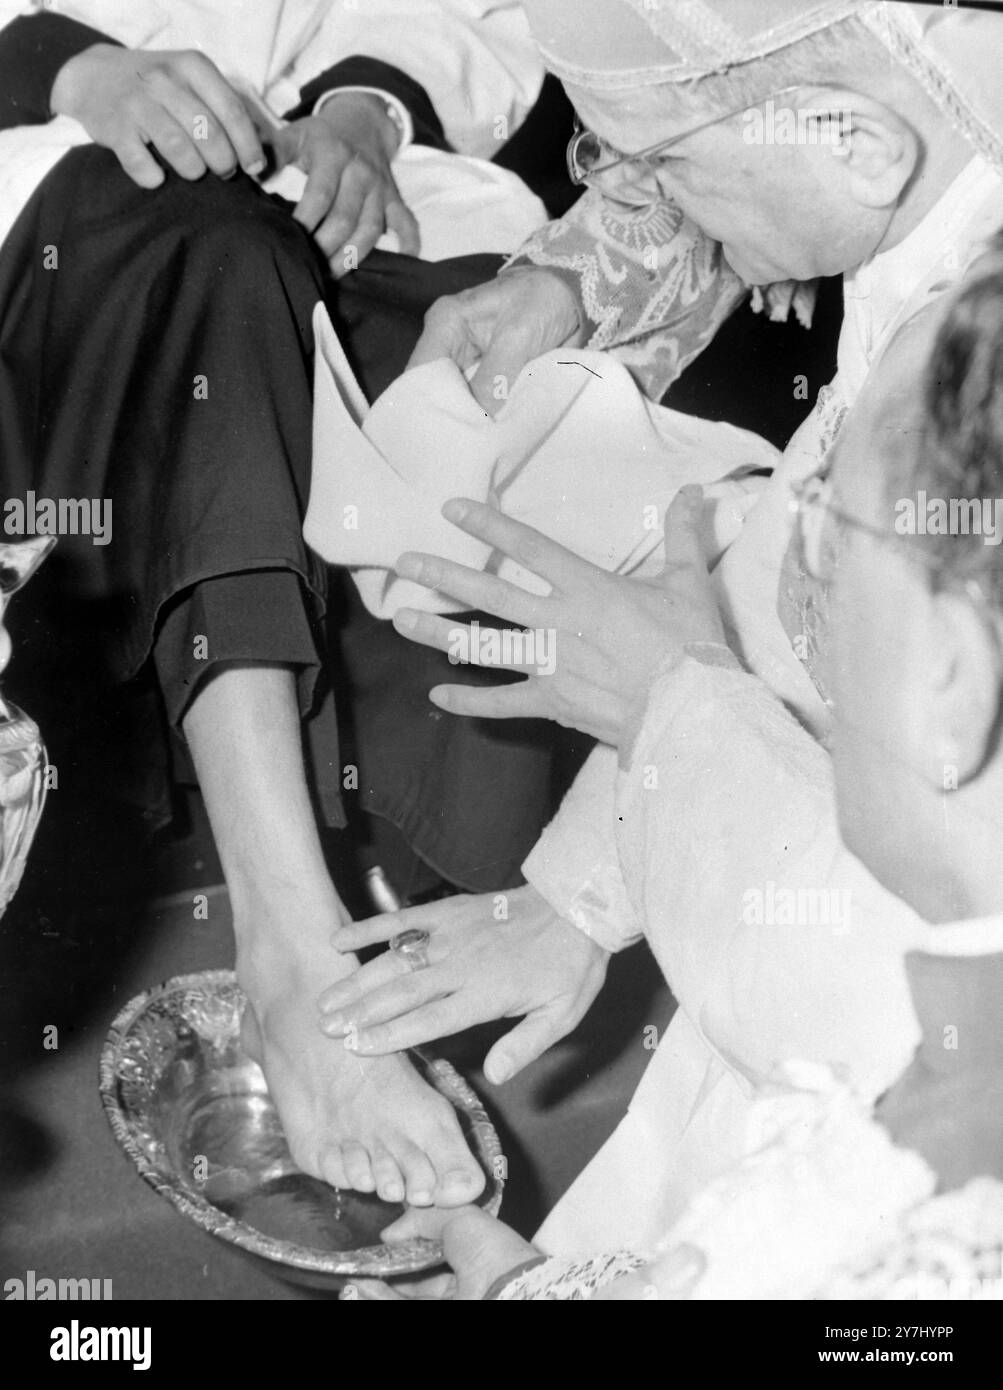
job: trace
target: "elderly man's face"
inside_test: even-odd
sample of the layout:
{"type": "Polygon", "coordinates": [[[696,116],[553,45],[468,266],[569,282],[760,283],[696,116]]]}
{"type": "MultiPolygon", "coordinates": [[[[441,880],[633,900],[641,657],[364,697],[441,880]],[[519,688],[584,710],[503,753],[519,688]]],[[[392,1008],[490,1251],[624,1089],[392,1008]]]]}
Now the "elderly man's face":
{"type": "MultiPolygon", "coordinates": [[[[729,264],[749,284],[764,284],[790,278],[803,280],[842,273],[860,264],[877,250],[887,230],[893,209],[862,208],[852,194],[845,155],[837,143],[800,144],[752,143],[748,137],[753,128],[742,113],[687,136],[653,161],[663,195],[675,204],[713,240],[720,242],[729,264]]],[[[658,118],[657,88],[627,98],[621,94],[603,96],[569,87],[582,120],[614,148],[632,151],[650,146],[665,123],[658,118]]]]}

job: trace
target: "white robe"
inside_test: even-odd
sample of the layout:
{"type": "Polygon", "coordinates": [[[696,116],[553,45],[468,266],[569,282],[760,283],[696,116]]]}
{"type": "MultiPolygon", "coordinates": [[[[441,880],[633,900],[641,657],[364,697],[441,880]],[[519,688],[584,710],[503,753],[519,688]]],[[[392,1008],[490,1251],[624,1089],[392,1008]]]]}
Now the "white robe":
{"type": "MultiPolygon", "coordinates": [[[[860,1094],[875,1097],[900,1073],[917,1039],[901,958],[920,928],[914,917],[840,847],[825,751],[751,676],[688,662],[682,670],[655,685],[629,770],[619,775],[614,750],[595,750],[523,868],[527,878],[560,913],[613,950],[646,935],[680,1006],[618,1129],[557,1206],[536,1238],[542,1249],[560,1255],[650,1243],[701,1185],[741,1154],[752,1084],[790,1056],[841,1066],[860,1094]],[[748,890],[777,888],[848,892],[853,906],[852,931],[748,925],[742,919],[748,890]],[[646,766],[657,769],[658,792],[644,785],[646,766]]],[[[775,611],[780,566],[788,542],[790,481],[815,470],[870,370],[902,322],[960,278],[986,238],[1003,223],[1003,179],[975,158],[911,235],[847,277],[837,376],[797,435],[718,570],[747,663],[810,728],[825,730],[826,710],[793,652],[775,611]]]]}
{"type": "MultiPolygon", "coordinates": [[[[0,27],[40,9],[78,20],[134,49],[200,49],[213,60],[227,78],[250,89],[278,115],[298,104],[300,88],[344,57],[361,55],[385,61],[405,72],[425,89],[457,155],[410,145],[400,151],[393,167],[402,194],[417,217],[427,259],[478,251],[510,252],[547,219],[542,205],[515,175],[488,162],[508,136],[518,128],[539,92],[544,70],[520,6],[512,0],[43,0],[0,0],[0,27]]],[[[24,126],[0,132],[0,243],[40,182],[68,150],[90,140],[78,122],[62,116],[42,125],[24,126]]],[[[278,190],[295,198],[298,186],[286,177],[278,190]]]]}

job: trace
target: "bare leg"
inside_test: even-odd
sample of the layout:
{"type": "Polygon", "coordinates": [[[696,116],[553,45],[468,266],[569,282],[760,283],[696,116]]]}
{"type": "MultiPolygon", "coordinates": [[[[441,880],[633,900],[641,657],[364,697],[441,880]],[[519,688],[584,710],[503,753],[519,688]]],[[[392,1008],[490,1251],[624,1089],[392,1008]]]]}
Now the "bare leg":
{"type": "Polygon", "coordinates": [[[483,1175],[468,1149],[451,1106],[420,1079],[405,1057],[361,1058],[319,1031],[315,1001],[322,988],[356,969],[356,958],[337,954],[329,942],[332,929],[348,918],[326,870],[306,783],[294,679],[289,668],[252,664],[224,667],[200,689],[184,718],[184,728],[221,857],[232,905],[237,946],[237,977],[251,1004],[245,1016],[244,1042],[263,1067],[295,1159],[304,1170],[337,1185],[377,1191],[387,1199],[455,1206],[471,1200],[483,1187],[483,1175]]]}

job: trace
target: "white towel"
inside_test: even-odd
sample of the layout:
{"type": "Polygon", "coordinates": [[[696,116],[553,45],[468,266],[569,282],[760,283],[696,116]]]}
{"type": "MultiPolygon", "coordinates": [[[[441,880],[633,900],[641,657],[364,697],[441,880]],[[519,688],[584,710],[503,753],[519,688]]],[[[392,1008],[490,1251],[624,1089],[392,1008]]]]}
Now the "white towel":
{"type": "Polygon", "coordinates": [[[625,574],[652,574],[663,568],[663,514],[679,487],[693,481],[709,488],[704,534],[710,552],[718,553],[732,540],[755,497],[759,479],[749,477],[750,469],[772,469],[779,454],[757,435],[722,424],[713,424],[654,405],[641,394],[626,369],[605,354],[562,349],[537,358],[522,371],[495,418],[481,410],[456,364],[443,358],[398,377],[370,410],[352,373],[323,304],[314,313],[316,361],[311,492],[303,530],[307,543],[327,561],[350,568],[366,607],[376,616],[389,619],[404,605],[436,612],[456,611],[465,605],[393,575],[393,565],[404,550],[421,550],[496,573],[533,593],[548,593],[548,584],[443,519],[440,508],[450,497],[463,496],[490,503],[604,569],[625,574]]]}

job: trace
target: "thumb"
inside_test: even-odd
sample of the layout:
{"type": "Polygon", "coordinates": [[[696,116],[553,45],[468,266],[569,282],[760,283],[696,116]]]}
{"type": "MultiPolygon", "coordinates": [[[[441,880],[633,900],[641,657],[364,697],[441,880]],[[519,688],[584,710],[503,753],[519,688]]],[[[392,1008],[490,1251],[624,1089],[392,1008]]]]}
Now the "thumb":
{"type": "Polygon", "coordinates": [[[411,1207],[406,1209],[403,1215],[380,1232],[381,1238],[388,1244],[400,1244],[418,1238],[433,1240],[441,1240],[445,1229],[460,1215],[476,1208],[469,1207],[451,1208],[432,1207],[424,1208],[411,1207]]]}
{"type": "Polygon", "coordinates": [[[476,400],[488,414],[495,415],[507,399],[523,367],[539,353],[535,334],[528,334],[520,323],[501,319],[484,351],[480,364],[470,382],[470,389],[476,400]]]}
{"type": "Polygon", "coordinates": [[[421,248],[419,227],[416,219],[398,195],[397,199],[386,206],[386,226],[397,235],[399,253],[411,256],[418,256],[421,248]]]}
{"type": "Polygon", "coordinates": [[[687,484],[678,491],[666,512],[664,524],[664,552],[666,560],[666,568],[675,568],[681,563],[693,563],[707,569],[707,560],[704,552],[701,531],[704,495],[701,487],[695,484],[687,484]]]}
{"type": "Polygon", "coordinates": [[[300,133],[295,122],[285,126],[277,127],[269,136],[272,146],[276,169],[279,170],[296,161],[300,150],[300,133]]]}
{"type": "Polygon", "coordinates": [[[533,1246],[508,1226],[479,1208],[467,1206],[458,1218],[449,1223],[443,1231],[443,1248],[445,1260],[457,1275],[459,1296],[465,1300],[481,1299],[496,1279],[539,1253],[533,1246]]]}
{"type": "Polygon", "coordinates": [[[483,1068],[486,1079],[492,1084],[500,1085],[512,1078],[570,1031],[571,1025],[566,1014],[553,1007],[539,1008],[528,1015],[491,1048],[485,1059],[483,1068]]]}
{"type": "Polygon", "coordinates": [[[452,359],[463,370],[474,360],[475,351],[465,309],[457,296],[448,296],[436,301],[426,315],[422,332],[405,367],[405,371],[445,358],[452,359]]]}

